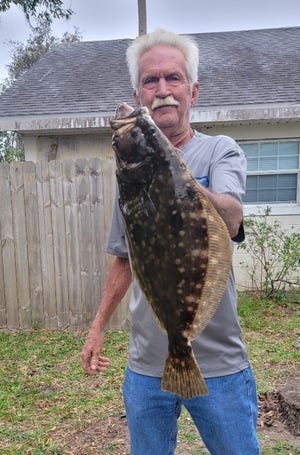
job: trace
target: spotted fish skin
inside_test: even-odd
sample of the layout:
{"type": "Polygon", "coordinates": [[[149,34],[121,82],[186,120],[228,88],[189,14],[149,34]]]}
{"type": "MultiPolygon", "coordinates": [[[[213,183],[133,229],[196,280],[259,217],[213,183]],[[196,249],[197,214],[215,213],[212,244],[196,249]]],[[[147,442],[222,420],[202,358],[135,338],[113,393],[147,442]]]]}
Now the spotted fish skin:
{"type": "Polygon", "coordinates": [[[116,158],[120,208],[124,219],[130,254],[132,269],[146,298],[153,310],[159,324],[168,334],[169,351],[162,380],[162,389],[179,395],[185,398],[207,394],[207,387],[192,352],[191,341],[202,332],[217,309],[223,295],[229,276],[231,265],[231,253],[230,240],[226,226],[180,157],[178,152],[155,124],[145,107],[133,109],[124,102],[119,107],[115,118],[111,122],[111,126],[114,131],[113,142],[116,158]]]}

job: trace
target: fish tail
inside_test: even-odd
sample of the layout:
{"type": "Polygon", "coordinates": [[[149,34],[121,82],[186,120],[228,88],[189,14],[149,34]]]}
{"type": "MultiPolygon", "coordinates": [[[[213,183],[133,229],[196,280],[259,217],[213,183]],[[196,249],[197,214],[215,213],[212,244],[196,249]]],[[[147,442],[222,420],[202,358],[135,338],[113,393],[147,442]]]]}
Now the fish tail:
{"type": "Polygon", "coordinates": [[[186,399],[201,395],[208,395],[208,390],[206,384],[192,352],[183,358],[176,358],[169,354],[168,358],[167,358],[163,374],[161,387],[163,391],[166,391],[174,393],[186,399]]]}

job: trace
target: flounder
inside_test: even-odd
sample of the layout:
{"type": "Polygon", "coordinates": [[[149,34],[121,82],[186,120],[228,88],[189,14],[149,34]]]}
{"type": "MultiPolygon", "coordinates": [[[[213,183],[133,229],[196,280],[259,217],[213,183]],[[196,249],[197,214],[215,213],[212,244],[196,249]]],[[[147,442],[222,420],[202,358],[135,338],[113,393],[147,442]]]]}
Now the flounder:
{"type": "Polygon", "coordinates": [[[141,107],[134,109],[125,103],[121,103],[111,124],[113,131],[113,147],[116,155],[117,179],[119,190],[119,204],[124,220],[130,255],[131,267],[146,298],[153,310],[159,324],[168,334],[168,354],[162,379],[162,390],[172,392],[186,398],[209,393],[193,354],[191,341],[201,333],[216,311],[224,292],[229,276],[231,265],[231,254],[230,239],[224,222],[208,199],[201,190],[200,184],[194,179],[178,152],[155,124],[150,116],[147,108],[141,107]]]}

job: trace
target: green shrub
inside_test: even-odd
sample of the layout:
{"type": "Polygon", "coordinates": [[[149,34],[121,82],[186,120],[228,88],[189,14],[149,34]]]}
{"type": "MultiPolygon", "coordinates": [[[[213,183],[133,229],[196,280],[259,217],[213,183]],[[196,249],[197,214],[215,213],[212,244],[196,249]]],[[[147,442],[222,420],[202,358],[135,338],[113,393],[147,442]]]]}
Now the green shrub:
{"type": "Polygon", "coordinates": [[[251,256],[251,264],[246,266],[252,281],[253,290],[260,290],[260,297],[275,298],[280,297],[287,289],[300,284],[299,273],[297,277],[297,272],[300,268],[300,233],[294,231],[287,233],[282,229],[280,223],[276,220],[271,222],[270,218],[271,208],[267,206],[263,215],[246,217],[245,222],[245,226],[246,238],[244,242],[238,245],[238,249],[243,249],[251,256]]]}

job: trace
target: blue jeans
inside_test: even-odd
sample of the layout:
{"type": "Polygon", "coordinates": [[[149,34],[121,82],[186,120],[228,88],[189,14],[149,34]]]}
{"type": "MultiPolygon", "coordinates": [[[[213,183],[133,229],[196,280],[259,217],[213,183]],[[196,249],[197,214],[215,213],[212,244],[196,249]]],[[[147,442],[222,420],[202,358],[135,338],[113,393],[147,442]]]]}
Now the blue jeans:
{"type": "Polygon", "coordinates": [[[190,399],[183,399],[174,394],[161,391],[161,379],[137,374],[127,368],[123,389],[127,420],[130,434],[131,455],[174,455],[177,442],[177,420],[180,416],[182,404],[188,410],[203,440],[211,455],[256,455],[260,454],[256,431],[257,409],[257,399],[255,381],[251,369],[248,368],[238,373],[226,376],[206,379],[209,395],[197,397],[190,399]]]}

